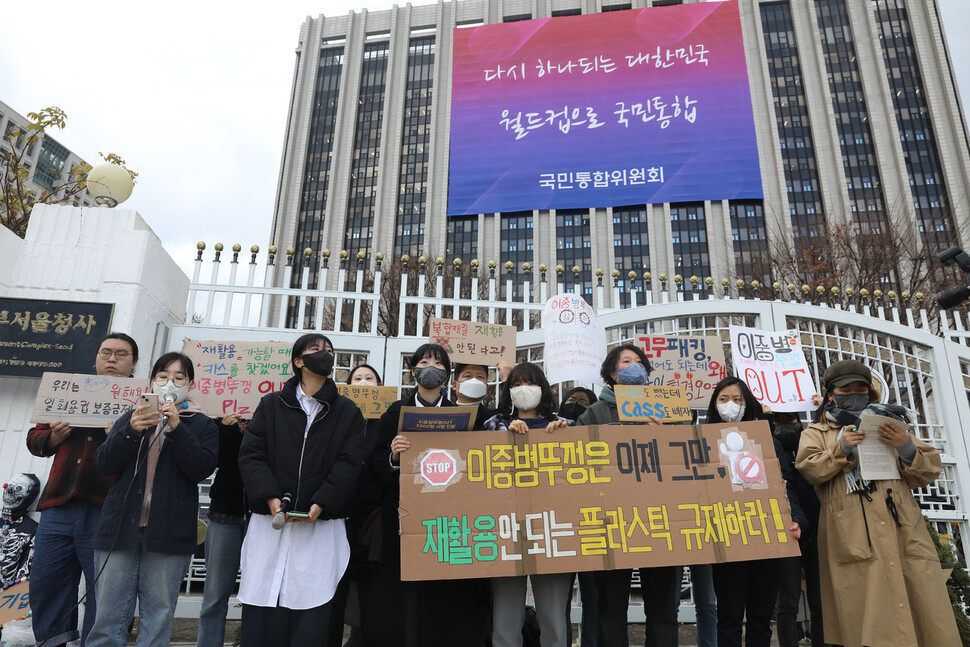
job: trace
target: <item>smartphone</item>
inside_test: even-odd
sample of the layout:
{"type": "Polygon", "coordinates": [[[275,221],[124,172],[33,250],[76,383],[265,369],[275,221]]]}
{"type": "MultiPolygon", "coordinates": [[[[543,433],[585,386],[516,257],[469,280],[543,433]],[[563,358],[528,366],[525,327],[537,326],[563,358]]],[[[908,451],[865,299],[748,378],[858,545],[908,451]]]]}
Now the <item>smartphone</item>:
{"type": "Polygon", "coordinates": [[[159,407],[158,396],[153,393],[145,393],[140,396],[139,404],[140,406],[145,404],[149,404],[149,411],[158,411],[159,407]]]}
{"type": "Polygon", "coordinates": [[[292,512],[288,512],[286,516],[297,518],[304,519],[309,517],[309,513],[292,512]]]}

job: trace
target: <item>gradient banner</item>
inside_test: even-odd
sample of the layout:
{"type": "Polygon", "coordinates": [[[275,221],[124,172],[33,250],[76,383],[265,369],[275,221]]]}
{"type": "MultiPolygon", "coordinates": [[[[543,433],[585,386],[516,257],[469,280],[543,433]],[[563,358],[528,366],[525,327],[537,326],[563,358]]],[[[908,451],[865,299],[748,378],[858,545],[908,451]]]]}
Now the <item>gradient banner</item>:
{"type": "Polygon", "coordinates": [[[759,163],[738,6],[732,0],[459,28],[454,33],[450,174],[448,214],[454,215],[556,208],[581,208],[636,204],[763,197],[759,163]]]}

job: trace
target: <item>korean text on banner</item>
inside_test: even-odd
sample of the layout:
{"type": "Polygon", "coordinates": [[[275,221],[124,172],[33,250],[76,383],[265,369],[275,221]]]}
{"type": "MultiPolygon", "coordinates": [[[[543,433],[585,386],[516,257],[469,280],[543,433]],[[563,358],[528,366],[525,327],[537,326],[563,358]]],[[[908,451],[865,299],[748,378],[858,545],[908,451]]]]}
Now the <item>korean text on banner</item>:
{"type": "Polygon", "coordinates": [[[397,398],[397,387],[385,386],[359,385],[337,385],[338,393],[354,401],[365,419],[379,419],[383,414],[397,398]]]}
{"type": "Polygon", "coordinates": [[[62,421],[78,426],[104,426],[113,424],[115,420],[136,406],[140,395],[151,390],[148,380],[142,378],[56,373],[44,373],[34,405],[30,421],[47,423],[62,421]]]}
{"type": "Polygon", "coordinates": [[[453,364],[457,363],[496,366],[499,361],[512,365],[515,363],[516,338],[516,327],[489,323],[463,321],[438,318],[432,318],[429,325],[429,343],[440,345],[446,349],[453,364]]]}
{"type": "Polygon", "coordinates": [[[791,525],[790,508],[768,424],[761,421],[703,426],[627,425],[564,428],[550,434],[538,429],[525,434],[478,432],[457,434],[409,433],[410,449],[401,456],[400,499],[402,579],[407,580],[475,578],[763,559],[800,555],[797,541],[786,531],[791,525]]]}
{"type": "Polygon", "coordinates": [[[472,429],[478,412],[478,407],[401,407],[398,428],[398,433],[427,432],[465,432],[472,429]]]}
{"type": "Polygon", "coordinates": [[[542,329],[544,341],[544,352],[543,357],[545,373],[550,383],[573,381],[601,383],[600,369],[606,354],[606,345],[604,332],[599,326],[592,308],[581,296],[567,293],[550,298],[545,305],[542,316],[542,329]]]}
{"type": "Polygon", "coordinates": [[[250,419],[262,395],[281,389],[292,374],[290,361],[292,345],[276,342],[204,341],[184,339],[182,352],[193,360],[195,372],[195,383],[189,397],[198,403],[207,415],[219,417],[234,413],[250,419]]]}
{"type": "Polygon", "coordinates": [[[724,348],[721,338],[717,336],[681,336],[639,335],[636,344],[643,349],[652,367],[648,383],[657,386],[683,386],[692,409],[707,409],[711,397],[718,382],[726,376],[724,348]]]}
{"type": "Polygon", "coordinates": [[[677,422],[688,421],[692,420],[692,414],[682,386],[656,386],[626,385],[616,384],[614,388],[620,421],[646,422],[648,418],[655,418],[664,422],[677,422]]]}
{"type": "Polygon", "coordinates": [[[814,411],[817,407],[811,403],[811,398],[817,391],[803,352],[799,333],[794,330],[775,332],[731,325],[730,330],[734,371],[748,386],[757,400],[774,411],[787,412],[814,411]]]}

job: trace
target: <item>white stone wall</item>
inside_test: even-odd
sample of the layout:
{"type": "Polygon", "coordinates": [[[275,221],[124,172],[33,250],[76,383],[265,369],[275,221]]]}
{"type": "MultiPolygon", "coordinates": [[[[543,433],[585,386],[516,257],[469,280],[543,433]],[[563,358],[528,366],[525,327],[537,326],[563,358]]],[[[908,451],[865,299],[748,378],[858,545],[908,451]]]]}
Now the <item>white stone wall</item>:
{"type": "MultiPolygon", "coordinates": [[[[184,321],[189,280],[163,248],[160,240],[136,212],[129,210],[40,205],[34,208],[25,240],[0,227],[0,294],[7,297],[111,303],[115,305],[111,329],[131,335],[138,342],[140,357],[135,376],[147,377],[154,357],[163,353],[168,329],[184,321]]],[[[0,377],[0,483],[19,472],[34,472],[45,484],[50,460],[33,457],[26,449],[25,438],[30,425],[30,414],[40,379],[0,377]]]]}

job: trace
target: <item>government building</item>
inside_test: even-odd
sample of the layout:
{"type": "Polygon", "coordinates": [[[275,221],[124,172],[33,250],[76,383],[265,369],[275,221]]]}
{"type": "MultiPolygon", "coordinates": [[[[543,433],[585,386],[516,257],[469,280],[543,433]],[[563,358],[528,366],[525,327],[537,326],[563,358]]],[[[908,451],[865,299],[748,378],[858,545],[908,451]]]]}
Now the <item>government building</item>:
{"type": "Polygon", "coordinates": [[[903,222],[939,250],[954,244],[966,245],[970,218],[970,148],[937,0],[737,0],[763,197],[448,215],[454,50],[457,31],[485,25],[686,4],[675,0],[643,0],[614,4],[597,0],[461,0],[306,19],[300,31],[271,240],[281,251],[293,247],[297,266],[303,261],[302,250],[348,252],[352,260],[362,250],[371,264],[378,251],[390,260],[411,256],[444,257],[446,268],[456,259],[498,262],[500,273],[510,260],[521,282],[523,262],[536,266],[580,268],[578,287],[591,296],[598,268],[619,270],[621,283],[630,272],[705,277],[762,276],[763,254],[777,244],[824,236],[826,224],[851,223],[878,228],[888,221],[903,222]]]}

